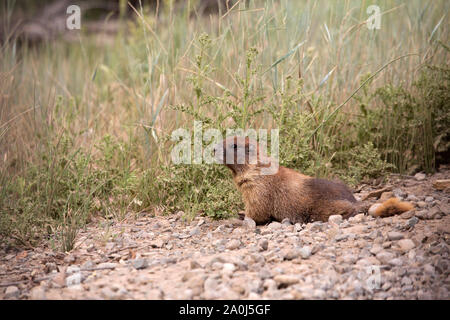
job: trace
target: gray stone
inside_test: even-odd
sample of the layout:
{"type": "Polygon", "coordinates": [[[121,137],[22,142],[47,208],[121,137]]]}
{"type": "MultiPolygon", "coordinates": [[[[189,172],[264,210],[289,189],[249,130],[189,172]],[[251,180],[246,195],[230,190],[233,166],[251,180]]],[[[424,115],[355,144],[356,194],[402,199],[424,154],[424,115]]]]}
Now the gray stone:
{"type": "Polygon", "coordinates": [[[440,208],[437,206],[435,206],[429,210],[427,214],[427,218],[430,219],[434,219],[438,217],[436,216],[439,216],[441,212],[440,208]]]}
{"type": "Polygon", "coordinates": [[[147,268],[148,266],[148,260],[144,258],[139,258],[141,259],[137,259],[131,260],[131,263],[134,268],[138,270],[147,268]]]}
{"type": "Polygon", "coordinates": [[[416,211],[415,216],[418,218],[422,220],[424,220],[428,219],[428,212],[426,210],[422,210],[417,212],[416,211]]]}
{"type": "Polygon", "coordinates": [[[311,255],[311,251],[312,251],[310,247],[308,246],[307,246],[300,248],[298,251],[300,256],[304,259],[306,259],[310,257],[311,255]]]}
{"type": "Polygon", "coordinates": [[[258,244],[259,249],[263,251],[267,250],[268,248],[268,240],[266,239],[261,239],[258,244]]]}
{"type": "Polygon", "coordinates": [[[394,231],[388,233],[388,237],[390,241],[394,241],[399,240],[404,238],[404,235],[402,233],[394,231]]]}
{"type": "Polygon", "coordinates": [[[422,181],[426,179],[426,175],[423,173],[419,172],[418,174],[417,172],[414,176],[414,178],[418,181],[422,181]]]}
{"type": "Polygon", "coordinates": [[[246,216],[244,219],[243,224],[244,227],[251,230],[255,230],[256,228],[256,222],[252,219],[246,216]]]}
{"type": "Polygon", "coordinates": [[[402,199],[406,197],[406,194],[402,189],[398,188],[394,188],[396,189],[392,189],[394,190],[392,191],[395,197],[402,198],[402,199]]]}
{"type": "Polygon", "coordinates": [[[49,262],[45,264],[45,268],[44,269],[46,273],[49,273],[54,271],[58,271],[58,269],[56,263],[52,262],[49,262]]]}
{"type": "Polygon", "coordinates": [[[117,267],[117,263],[103,262],[105,263],[101,263],[96,267],[99,269],[115,269],[117,267]]]}
{"type": "Polygon", "coordinates": [[[329,222],[329,223],[333,224],[338,225],[343,221],[343,219],[342,215],[331,215],[328,220],[329,222]]]}
{"type": "Polygon", "coordinates": [[[352,221],[356,223],[360,223],[365,221],[365,215],[361,213],[362,214],[358,214],[353,217],[352,216],[352,221]]]}
{"type": "Polygon", "coordinates": [[[278,222],[274,221],[272,222],[268,225],[268,228],[273,231],[276,230],[280,230],[282,226],[282,224],[278,222]]]}
{"type": "Polygon", "coordinates": [[[83,277],[81,272],[78,272],[71,275],[66,278],[66,286],[69,287],[71,286],[80,284],[83,280],[83,277]]]}
{"type": "Polygon", "coordinates": [[[399,258],[395,258],[391,260],[387,263],[394,266],[402,266],[403,263],[401,259],[399,258]]]}
{"type": "Polygon", "coordinates": [[[300,223],[296,223],[294,226],[294,230],[295,232],[299,232],[303,229],[301,224],[300,223]]]}
{"type": "Polygon", "coordinates": [[[337,242],[338,242],[342,241],[347,240],[348,236],[348,234],[341,234],[343,233],[339,234],[333,239],[337,242]]]}
{"type": "Polygon", "coordinates": [[[5,291],[4,297],[6,298],[4,299],[9,299],[18,298],[20,294],[20,291],[18,287],[14,286],[8,286],[5,291]]]}
{"type": "Polygon", "coordinates": [[[236,266],[232,263],[224,263],[222,269],[222,273],[226,275],[232,275],[235,270],[236,270],[236,266]]]}
{"type": "Polygon", "coordinates": [[[394,254],[387,251],[380,251],[380,252],[376,254],[376,258],[382,263],[384,264],[388,264],[390,260],[392,260],[395,256],[394,254]]]}
{"type": "Polygon", "coordinates": [[[351,254],[347,254],[341,257],[341,258],[343,262],[349,264],[353,264],[357,261],[358,257],[355,255],[351,254]]]}
{"type": "Polygon", "coordinates": [[[287,286],[295,284],[299,282],[299,278],[293,275],[277,275],[274,277],[274,281],[280,285],[282,287],[287,287],[287,286]]]}
{"type": "Polygon", "coordinates": [[[397,244],[399,248],[402,252],[407,252],[414,248],[415,247],[415,243],[410,239],[402,239],[398,241],[397,244]]]}
{"type": "Polygon", "coordinates": [[[236,239],[233,239],[226,244],[226,249],[233,250],[234,250],[240,247],[241,243],[241,241],[236,239]]]}
{"type": "Polygon", "coordinates": [[[262,268],[259,272],[258,274],[259,278],[264,279],[262,280],[267,279],[268,279],[272,277],[271,272],[266,268],[262,268]]]}
{"type": "Polygon", "coordinates": [[[408,201],[414,202],[418,202],[419,200],[415,195],[411,194],[409,194],[406,199],[408,201]]]}
{"type": "Polygon", "coordinates": [[[190,231],[189,235],[191,236],[198,235],[200,233],[200,229],[199,227],[195,227],[190,231]]]}
{"type": "Polygon", "coordinates": [[[426,264],[423,268],[424,272],[431,275],[435,273],[435,268],[430,264],[426,264]]]}
{"type": "Polygon", "coordinates": [[[201,268],[201,266],[198,262],[194,260],[190,260],[190,267],[191,271],[193,269],[201,268]]]}
{"type": "Polygon", "coordinates": [[[429,205],[427,203],[423,201],[419,201],[418,203],[417,201],[417,206],[420,208],[425,208],[429,205]]]}
{"type": "Polygon", "coordinates": [[[37,286],[32,289],[31,289],[29,298],[32,300],[45,300],[47,299],[45,290],[44,289],[42,286],[37,286]]]}
{"type": "Polygon", "coordinates": [[[72,265],[68,267],[67,266],[66,273],[67,274],[71,274],[80,272],[80,267],[76,265],[72,265]]]}
{"type": "Polygon", "coordinates": [[[289,218],[284,218],[281,223],[283,224],[281,225],[289,225],[287,226],[291,225],[292,225],[292,224],[289,218]]]}
{"type": "Polygon", "coordinates": [[[90,260],[86,261],[81,267],[81,270],[89,270],[95,267],[95,264],[90,260]]]}
{"type": "Polygon", "coordinates": [[[292,260],[298,258],[300,255],[300,250],[298,249],[290,249],[285,252],[284,257],[285,260],[292,260]]]}
{"type": "Polygon", "coordinates": [[[415,226],[419,221],[420,220],[416,217],[414,217],[410,218],[407,222],[407,227],[410,228],[414,228],[415,226]]]}

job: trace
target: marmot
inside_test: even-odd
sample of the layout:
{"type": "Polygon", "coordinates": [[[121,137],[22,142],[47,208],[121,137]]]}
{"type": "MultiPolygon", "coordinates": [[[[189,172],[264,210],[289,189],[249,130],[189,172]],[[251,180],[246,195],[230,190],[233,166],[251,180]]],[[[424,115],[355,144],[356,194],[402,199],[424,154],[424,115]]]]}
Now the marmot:
{"type": "MultiPolygon", "coordinates": [[[[344,183],[315,178],[300,173],[294,170],[278,165],[273,159],[265,155],[257,142],[247,137],[241,137],[233,136],[226,139],[214,147],[214,153],[217,160],[231,169],[234,181],[243,198],[245,206],[245,215],[251,218],[258,224],[266,223],[272,220],[281,221],[286,217],[293,223],[305,223],[313,221],[328,221],[329,216],[338,214],[347,218],[358,212],[362,202],[357,202],[349,188],[344,183]],[[263,168],[269,168],[273,163],[277,165],[273,174],[263,174],[263,168]]],[[[385,202],[376,209],[375,216],[387,216],[407,211],[413,208],[411,204],[392,198],[385,202]]]]}

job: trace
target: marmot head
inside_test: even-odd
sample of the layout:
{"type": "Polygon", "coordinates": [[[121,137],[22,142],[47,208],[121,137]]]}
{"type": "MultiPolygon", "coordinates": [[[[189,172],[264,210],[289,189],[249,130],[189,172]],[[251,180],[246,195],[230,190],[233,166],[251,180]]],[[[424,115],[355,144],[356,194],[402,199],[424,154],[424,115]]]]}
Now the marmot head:
{"type": "Polygon", "coordinates": [[[217,161],[225,165],[230,168],[234,176],[242,173],[250,169],[253,169],[266,167],[270,167],[272,160],[268,157],[265,154],[256,141],[247,137],[232,136],[225,139],[214,147],[214,155],[217,161]]]}

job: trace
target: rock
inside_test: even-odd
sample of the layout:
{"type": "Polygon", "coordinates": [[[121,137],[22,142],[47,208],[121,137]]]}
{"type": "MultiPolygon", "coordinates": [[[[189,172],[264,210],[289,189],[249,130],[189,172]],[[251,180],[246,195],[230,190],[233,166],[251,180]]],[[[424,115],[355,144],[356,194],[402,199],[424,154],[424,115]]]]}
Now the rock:
{"type": "Polygon", "coordinates": [[[255,230],[256,228],[256,222],[252,219],[246,216],[244,219],[243,224],[244,227],[251,230],[255,230]]]}
{"type": "Polygon", "coordinates": [[[268,229],[273,230],[271,231],[280,230],[282,226],[282,224],[281,223],[274,221],[272,222],[268,225],[268,229]]]}
{"type": "Polygon", "coordinates": [[[343,220],[343,219],[342,215],[331,215],[328,220],[328,222],[332,224],[339,225],[343,220]]]}
{"type": "Polygon", "coordinates": [[[208,277],[204,282],[204,289],[205,293],[204,294],[206,299],[213,299],[218,298],[218,293],[219,281],[213,277],[208,277]]]}
{"type": "Polygon", "coordinates": [[[301,224],[300,223],[296,223],[294,226],[294,230],[295,232],[299,232],[303,229],[301,224]]]}
{"type": "Polygon", "coordinates": [[[8,286],[5,291],[4,297],[6,298],[4,299],[9,299],[18,298],[20,294],[20,291],[18,287],[14,286],[8,286]]]}
{"type": "Polygon", "coordinates": [[[413,209],[414,210],[410,210],[405,212],[400,215],[401,218],[404,219],[408,219],[412,218],[415,214],[415,210],[413,209]]]}
{"type": "Polygon", "coordinates": [[[67,267],[66,272],[66,274],[71,274],[80,272],[80,267],[75,265],[74,265],[67,267]]]}
{"type": "Polygon", "coordinates": [[[283,225],[288,225],[286,226],[292,225],[292,224],[289,218],[284,218],[281,223],[283,225]]]}
{"type": "Polygon", "coordinates": [[[414,227],[419,221],[420,220],[416,217],[413,217],[407,221],[407,227],[410,228],[414,228],[414,227]]]}
{"type": "Polygon", "coordinates": [[[387,263],[394,266],[402,266],[403,263],[401,259],[397,258],[393,258],[395,259],[392,259],[387,263]]]}
{"type": "Polygon", "coordinates": [[[402,239],[397,242],[397,245],[402,252],[407,252],[414,248],[415,247],[415,243],[410,239],[402,239]]]}
{"type": "Polygon", "coordinates": [[[198,262],[194,260],[190,260],[190,268],[191,270],[199,268],[201,268],[201,266],[198,262]]]}
{"type": "Polygon", "coordinates": [[[76,273],[72,274],[66,278],[66,285],[67,287],[80,284],[82,282],[83,278],[83,277],[80,271],[76,273]]]}
{"type": "Polygon", "coordinates": [[[449,204],[441,203],[438,205],[443,215],[449,215],[450,213],[450,206],[449,204]]]}
{"type": "Polygon", "coordinates": [[[308,246],[307,246],[300,248],[298,251],[299,255],[304,259],[308,259],[311,255],[311,251],[312,251],[310,247],[308,246]]]}
{"type": "Polygon", "coordinates": [[[352,222],[359,223],[364,222],[365,220],[365,215],[361,213],[362,214],[358,214],[351,218],[350,218],[352,222]]]}
{"type": "Polygon", "coordinates": [[[398,198],[401,198],[402,199],[406,197],[406,193],[401,189],[400,188],[396,188],[392,190],[394,196],[398,198]]]}
{"type": "Polygon", "coordinates": [[[42,286],[36,286],[30,290],[30,294],[29,298],[32,300],[45,300],[47,299],[45,290],[44,289],[42,286]]]}
{"type": "Polygon", "coordinates": [[[424,272],[431,275],[435,273],[435,268],[430,264],[426,264],[423,268],[424,272]]]}
{"type": "Polygon", "coordinates": [[[387,249],[391,247],[392,243],[389,241],[385,241],[387,242],[383,242],[382,245],[383,249],[387,249]]]}
{"type": "Polygon", "coordinates": [[[229,276],[233,274],[233,273],[236,269],[235,265],[231,263],[225,263],[223,264],[222,273],[229,276]]]}
{"type": "Polygon", "coordinates": [[[439,214],[440,216],[441,211],[439,207],[437,206],[435,206],[429,210],[427,214],[427,218],[430,219],[435,219],[439,214]]]}
{"type": "Polygon", "coordinates": [[[138,270],[147,268],[148,266],[148,260],[144,258],[139,258],[141,259],[137,259],[131,260],[131,263],[134,268],[138,270]]]}
{"type": "Polygon", "coordinates": [[[425,202],[430,203],[434,201],[434,198],[430,196],[428,196],[425,198],[425,202]]]}
{"type": "Polygon", "coordinates": [[[376,255],[384,249],[378,244],[374,244],[370,250],[370,254],[371,253],[374,255],[376,255]]]}
{"type": "Polygon", "coordinates": [[[98,264],[96,268],[101,269],[114,269],[116,268],[118,264],[116,263],[105,262],[103,263],[98,264]]]}
{"type": "Polygon", "coordinates": [[[52,262],[49,262],[45,264],[44,271],[46,273],[50,273],[54,271],[58,271],[58,269],[56,263],[52,262]]]}
{"type": "Polygon", "coordinates": [[[226,249],[230,250],[234,250],[240,247],[241,243],[241,241],[236,239],[233,239],[226,244],[226,249]]]}
{"type": "Polygon", "coordinates": [[[285,260],[292,260],[298,258],[300,255],[300,250],[298,249],[290,249],[285,252],[284,257],[285,260]]]}
{"type": "Polygon", "coordinates": [[[399,240],[404,238],[404,235],[402,233],[394,231],[388,233],[388,238],[390,241],[394,241],[399,240]]]}
{"type": "Polygon", "coordinates": [[[419,201],[418,203],[417,201],[417,206],[420,208],[425,208],[429,205],[427,203],[423,201],[419,201]]]}
{"type": "Polygon", "coordinates": [[[261,239],[258,244],[258,246],[260,250],[260,251],[264,251],[268,249],[268,240],[266,239],[261,239]]]}
{"type": "Polygon", "coordinates": [[[422,181],[426,179],[426,175],[423,173],[416,173],[414,176],[414,178],[418,181],[422,181]]]}
{"type": "Polygon", "coordinates": [[[81,266],[81,270],[89,270],[94,268],[95,266],[95,264],[90,260],[87,261],[81,266]]]}
{"type": "Polygon", "coordinates": [[[418,202],[419,200],[415,195],[411,194],[409,194],[406,199],[407,201],[414,202],[418,202]]]}
{"type": "Polygon", "coordinates": [[[347,240],[347,239],[349,235],[347,234],[340,233],[342,234],[338,234],[334,239],[337,243],[338,242],[342,241],[347,240]]]}
{"type": "Polygon", "coordinates": [[[402,286],[408,286],[412,285],[413,282],[412,281],[409,277],[403,277],[401,281],[402,286]]]}
{"type": "Polygon", "coordinates": [[[428,212],[425,210],[421,210],[423,211],[419,211],[415,213],[415,216],[420,219],[423,220],[429,219],[428,218],[428,212]]]}
{"type": "Polygon", "coordinates": [[[380,197],[379,200],[381,202],[383,202],[393,197],[394,197],[394,193],[392,192],[383,192],[380,197]]]}
{"type": "Polygon", "coordinates": [[[392,253],[383,250],[376,254],[376,258],[382,263],[384,264],[388,264],[389,262],[390,261],[395,258],[395,255],[392,253]]]}
{"type": "Polygon", "coordinates": [[[438,190],[444,190],[450,188],[450,179],[446,179],[444,180],[437,180],[434,182],[433,183],[433,187],[438,190]]]}
{"type": "Polygon", "coordinates": [[[68,254],[70,255],[65,256],[63,260],[66,264],[70,264],[75,262],[76,261],[76,257],[72,254],[68,254]]]}
{"type": "Polygon", "coordinates": [[[156,248],[162,248],[164,245],[164,241],[162,239],[158,239],[156,240],[151,242],[150,245],[151,247],[156,248]]]}
{"type": "Polygon", "coordinates": [[[354,264],[358,259],[359,258],[355,255],[351,254],[347,254],[341,257],[341,258],[344,263],[350,264],[354,264]]]}
{"type": "Polygon", "coordinates": [[[374,197],[378,199],[381,195],[383,193],[389,191],[391,191],[391,187],[384,187],[386,188],[379,189],[371,192],[365,196],[360,199],[363,201],[368,199],[369,198],[374,197]]]}
{"type": "Polygon", "coordinates": [[[192,229],[191,230],[189,233],[190,236],[194,236],[199,234],[200,232],[200,228],[197,226],[192,229]]]}
{"type": "Polygon", "coordinates": [[[278,286],[282,288],[285,287],[298,283],[299,281],[298,277],[297,277],[293,275],[276,275],[273,279],[278,285],[278,286]]]}
{"type": "Polygon", "coordinates": [[[258,274],[259,278],[264,279],[262,280],[267,279],[268,279],[272,277],[271,272],[266,268],[262,268],[259,272],[258,274]]]}

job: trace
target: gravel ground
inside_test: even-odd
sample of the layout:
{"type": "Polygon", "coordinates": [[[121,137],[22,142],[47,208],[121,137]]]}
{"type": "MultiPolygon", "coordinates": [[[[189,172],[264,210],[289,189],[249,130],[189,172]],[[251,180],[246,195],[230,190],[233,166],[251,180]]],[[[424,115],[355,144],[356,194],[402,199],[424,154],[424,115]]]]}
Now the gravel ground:
{"type": "Polygon", "coordinates": [[[51,249],[50,245],[28,250],[0,247],[0,299],[449,299],[450,282],[448,265],[449,261],[450,206],[448,190],[440,191],[434,189],[432,183],[437,179],[450,179],[450,170],[444,170],[432,176],[417,175],[413,177],[392,176],[384,185],[361,185],[355,196],[361,199],[378,189],[387,188],[366,200],[375,203],[394,195],[414,203],[416,209],[395,217],[377,218],[361,214],[346,220],[333,215],[327,223],[318,222],[292,225],[288,220],[257,227],[252,220],[232,220],[214,221],[204,217],[198,217],[192,221],[186,221],[181,213],[164,216],[143,215],[120,222],[95,221],[78,235],[75,249],[68,253],[60,253],[51,249]]]}

